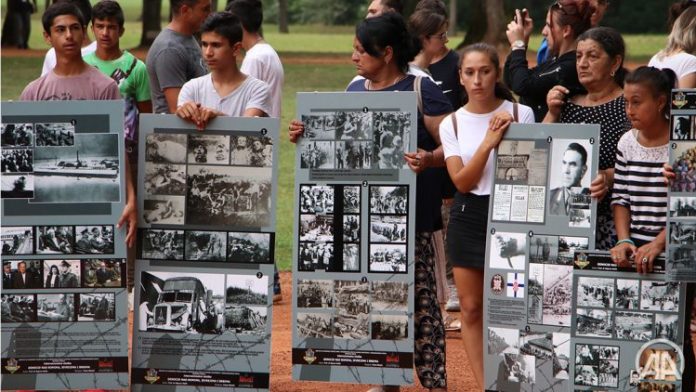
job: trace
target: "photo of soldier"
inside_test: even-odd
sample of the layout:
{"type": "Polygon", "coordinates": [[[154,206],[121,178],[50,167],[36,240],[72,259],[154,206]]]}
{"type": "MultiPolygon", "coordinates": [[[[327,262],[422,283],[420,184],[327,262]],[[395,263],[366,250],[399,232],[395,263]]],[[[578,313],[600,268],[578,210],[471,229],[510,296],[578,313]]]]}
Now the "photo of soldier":
{"type": "Polygon", "coordinates": [[[70,322],[75,321],[74,302],[74,294],[37,294],[37,320],[40,322],[70,322]]]}
{"type": "Polygon", "coordinates": [[[368,267],[368,272],[382,272],[403,273],[407,273],[406,244],[370,244],[370,257],[368,267]]]}
{"type": "Polygon", "coordinates": [[[75,253],[82,254],[114,254],[114,229],[113,225],[102,225],[100,226],[75,226],[75,230],[78,236],[75,245],[75,253]]]}
{"type": "Polygon", "coordinates": [[[404,186],[370,186],[370,214],[400,214],[405,215],[408,211],[408,187],[404,186]]]}
{"type": "Polygon", "coordinates": [[[1,295],[2,305],[1,317],[0,321],[3,323],[11,323],[36,322],[36,311],[34,295],[22,295],[10,294],[10,295],[1,295]]]}
{"type": "Polygon", "coordinates": [[[343,186],[343,213],[360,213],[360,197],[361,195],[359,186],[343,186]]]}
{"type": "Polygon", "coordinates": [[[299,248],[299,263],[298,270],[303,271],[316,271],[323,270],[325,271],[333,265],[334,261],[334,250],[333,243],[301,242],[299,248]]]}
{"type": "Polygon", "coordinates": [[[192,231],[185,232],[185,259],[193,261],[226,261],[226,244],[227,236],[225,232],[207,231],[192,231]]]}
{"type": "Polygon", "coordinates": [[[139,243],[142,248],[141,255],[142,259],[173,260],[184,260],[184,230],[143,229],[141,239],[139,243]]]}
{"type": "Polygon", "coordinates": [[[73,226],[37,226],[36,249],[36,254],[73,254],[75,238],[73,226]]]}
{"type": "Polygon", "coordinates": [[[124,259],[90,259],[88,260],[81,260],[82,266],[83,287],[122,287],[123,284],[122,277],[125,268],[124,259]]]}
{"type": "Polygon", "coordinates": [[[300,154],[301,164],[301,168],[306,169],[331,169],[335,168],[334,160],[335,152],[334,141],[312,141],[304,144],[301,148],[300,154]]]}
{"type": "Polygon", "coordinates": [[[360,215],[343,215],[343,241],[348,243],[353,242],[360,242],[360,215]]]}
{"type": "Polygon", "coordinates": [[[78,313],[78,321],[115,321],[115,293],[80,293],[78,297],[79,308],[78,313]]]}
{"type": "Polygon", "coordinates": [[[317,213],[319,214],[334,213],[334,192],[335,190],[333,186],[322,186],[302,185],[300,188],[300,213],[317,213]]]}

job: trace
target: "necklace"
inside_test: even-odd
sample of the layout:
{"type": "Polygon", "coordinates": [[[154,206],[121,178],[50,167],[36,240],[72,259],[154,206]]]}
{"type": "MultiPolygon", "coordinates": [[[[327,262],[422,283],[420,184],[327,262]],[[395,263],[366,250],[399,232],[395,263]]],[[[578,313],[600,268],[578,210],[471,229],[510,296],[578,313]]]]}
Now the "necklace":
{"type": "MultiPolygon", "coordinates": [[[[385,86],[379,89],[383,89],[390,86],[394,85],[402,80],[406,78],[407,74],[401,74],[396,77],[392,83],[385,86]]],[[[367,82],[366,89],[369,90],[373,90],[373,84],[372,80],[366,78],[367,82]]]]}

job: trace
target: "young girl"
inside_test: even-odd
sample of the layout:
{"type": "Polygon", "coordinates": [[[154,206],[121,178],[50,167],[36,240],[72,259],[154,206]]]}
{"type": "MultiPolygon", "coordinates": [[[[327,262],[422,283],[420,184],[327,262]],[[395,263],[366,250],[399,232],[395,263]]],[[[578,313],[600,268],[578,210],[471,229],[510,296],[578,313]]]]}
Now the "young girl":
{"type": "Polygon", "coordinates": [[[483,341],[482,308],[488,202],[494,172],[493,153],[517,111],[518,122],[534,123],[534,113],[528,106],[513,104],[512,94],[499,82],[500,64],[496,49],[488,44],[479,43],[466,47],[461,54],[460,73],[460,82],[464,88],[463,95],[464,105],[440,123],[440,133],[448,172],[457,190],[454,203],[451,209],[447,237],[455,240],[447,241],[447,255],[454,268],[454,276],[460,302],[463,340],[479,389],[483,390],[483,341]]]}

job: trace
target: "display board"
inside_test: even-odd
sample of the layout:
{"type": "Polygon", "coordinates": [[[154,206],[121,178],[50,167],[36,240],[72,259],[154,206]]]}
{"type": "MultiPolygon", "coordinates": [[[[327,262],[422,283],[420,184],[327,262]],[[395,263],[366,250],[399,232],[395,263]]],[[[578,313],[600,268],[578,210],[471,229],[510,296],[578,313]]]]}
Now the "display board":
{"type": "Polygon", "coordinates": [[[270,369],[274,248],[279,128],[279,119],[219,117],[210,122],[203,133],[173,115],[141,115],[138,186],[138,198],[140,210],[138,259],[135,276],[136,286],[131,383],[134,391],[253,390],[269,390],[270,369]]]}
{"type": "Polygon", "coordinates": [[[671,142],[670,155],[670,163],[676,175],[675,179],[671,184],[669,194],[669,212],[667,230],[667,252],[668,258],[667,273],[671,280],[688,281],[696,281],[696,89],[688,90],[674,90],[672,94],[670,138],[671,142]]]}
{"type": "Polygon", "coordinates": [[[484,349],[485,389],[501,391],[570,391],[572,382],[569,378],[572,286],[573,280],[573,261],[576,253],[588,250],[595,243],[596,203],[589,195],[590,175],[598,171],[599,125],[572,125],[512,124],[498,147],[495,158],[495,175],[490,204],[484,280],[484,349]]]}
{"type": "Polygon", "coordinates": [[[0,143],[2,147],[2,222],[1,233],[3,269],[2,298],[2,389],[66,390],[103,388],[122,389],[128,387],[128,305],[126,287],[126,264],[125,229],[115,227],[124,207],[126,174],[123,128],[123,101],[52,101],[48,102],[3,102],[0,143]]]}
{"type": "Polygon", "coordinates": [[[404,385],[413,383],[413,303],[416,176],[405,163],[404,152],[416,151],[416,95],[412,92],[379,93],[299,93],[297,97],[297,118],[302,120],[306,129],[296,146],[294,251],[293,260],[293,378],[297,380],[394,385],[404,385]]]}

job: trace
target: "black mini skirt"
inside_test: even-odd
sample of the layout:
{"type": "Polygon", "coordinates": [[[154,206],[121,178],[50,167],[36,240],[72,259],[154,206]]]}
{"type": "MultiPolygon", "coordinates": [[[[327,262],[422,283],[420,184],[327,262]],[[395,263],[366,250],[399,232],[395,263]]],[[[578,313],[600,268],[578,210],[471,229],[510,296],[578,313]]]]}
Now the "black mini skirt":
{"type": "Polygon", "coordinates": [[[485,264],[485,252],[487,236],[487,227],[489,204],[489,195],[480,196],[470,193],[464,194],[457,192],[451,209],[447,233],[446,249],[448,259],[453,266],[467,268],[483,269],[485,264]]]}

